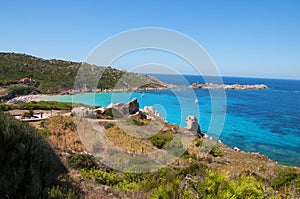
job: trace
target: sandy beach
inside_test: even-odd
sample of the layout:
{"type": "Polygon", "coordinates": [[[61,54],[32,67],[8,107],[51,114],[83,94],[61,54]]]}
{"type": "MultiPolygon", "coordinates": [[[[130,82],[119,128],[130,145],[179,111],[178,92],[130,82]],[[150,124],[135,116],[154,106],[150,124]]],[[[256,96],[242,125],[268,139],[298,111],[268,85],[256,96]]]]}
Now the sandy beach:
{"type": "Polygon", "coordinates": [[[36,95],[30,95],[20,96],[13,98],[6,102],[8,104],[18,103],[22,103],[34,101],[40,101],[40,99],[50,96],[50,95],[43,94],[40,94],[36,95]]]}

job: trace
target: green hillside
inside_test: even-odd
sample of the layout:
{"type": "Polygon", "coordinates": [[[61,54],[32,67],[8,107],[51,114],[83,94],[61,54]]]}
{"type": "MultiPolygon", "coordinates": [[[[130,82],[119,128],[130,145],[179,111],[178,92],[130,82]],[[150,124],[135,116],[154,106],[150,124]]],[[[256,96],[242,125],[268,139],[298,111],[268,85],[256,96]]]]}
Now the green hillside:
{"type": "MultiPolygon", "coordinates": [[[[38,131],[38,130],[26,123],[16,120],[11,116],[0,111],[0,181],[0,198],[49,198],[49,193],[52,193],[59,183],[58,176],[66,173],[66,169],[51,147],[48,141],[38,131]]],[[[66,187],[66,194],[72,194],[72,189],[66,187]]],[[[60,187],[64,185],[61,182],[60,187]]]]}
{"type": "MultiPolygon", "coordinates": [[[[9,53],[0,53],[0,87],[10,87],[10,90],[20,90],[17,95],[32,93],[45,93],[50,94],[59,93],[73,89],[76,76],[79,69],[82,65],[82,63],[58,60],[47,60],[23,54],[9,53]],[[26,77],[35,79],[35,83],[18,84],[19,80],[26,77]],[[22,92],[26,86],[26,92],[22,93],[22,92]]],[[[84,64],[86,69],[90,70],[89,73],[84,73],[86,79],[90,80],[91,74],[97,79],[98,83],[96,84],[98,89],[102,90],[105,89],[112,89],[116,87],[117,82],[121,79],[117,87],[128,88],[155,88],[166,87],[167,85],[152,77],[146,75],[142,75],[112,68],[110,67],[100,67],[92,65],[84,64]],[[101,71],[101,78],[95,75],[101,71]]],[[[88,88],[91,89],[97,89],[95,88],[88,88]]]]}

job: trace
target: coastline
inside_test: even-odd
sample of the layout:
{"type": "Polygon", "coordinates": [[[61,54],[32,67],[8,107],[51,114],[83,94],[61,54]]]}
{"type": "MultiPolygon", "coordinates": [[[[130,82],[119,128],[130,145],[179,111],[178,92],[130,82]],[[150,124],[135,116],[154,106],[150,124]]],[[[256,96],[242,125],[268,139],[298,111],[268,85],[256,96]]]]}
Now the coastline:
{"type": "Polygon", "coordinates": [[[264,84],[254,84],[250,85],[238,84],[223,84],[205,83],[206,84],[193,83],[190,87],[190,88],[197,89],[225,89],[236,90],[253,90],[268,89],[268,86],[264,84]]]}
{"type": "MultiPolygon", "coordinates": [[[[281,162],[281,158],[278,159],[277,156],[284,153],[289,154],[291,153],[288,151],[281,152],[272,156],[273,153],[266,153],[265,151],[270,148],[267,148],[268,144],[268,141],[265,150],[260,150],[263,148],[257,148],[257,149],[252,147],[252,150],[244,149],[243,150],[243,146],[247,146],[248,145],[243,145],[243,141],[241,144],[234,142],[227,142],[224,137],[224,141],[221,137],[222,142],[223,141],[232,149],[234,146],[241,147],[241,150],[249,152],[258,152],[258,150],[261,154],[265,154],[268,156],[273,160],[280,162],[280,164],[289,165],[294,166],[294,164],[289,164],[285,162],[281,162]]],[[[43,95],[38,95],[31,101],[35,101],[46,100],[47,97],[53,97],[54,95],[54,98],[47,100],[50,101],[55,101],[57,95],[57,101],[60,101],[60,96],[64,96],[65,95],[57,94],[41,94],[43,95]]],[[[266,96],[269,93],[273,94],[273,89],[276,89],[273,84],[269,84],[272,89],[266,91],[260,92],[257,93],[257,94],[261,95],[265,95],[264,93],[266,92],[266,96]]],[[[146,100],[152,97],[152,95],[150,94],[145,93],[145,98],[144,96],[143,100],[146,100]]],[[[101,92],[102,93],[106,93],[117,92],[119,91],[115,90],[106,90],[101,92]]],[[[199,98],[199,103],[205,103],[204,99],[199,98]]],[[[233,131],[235,132],[240,132],[241,129],[240,128],[235,128],[237,129],[233,131]]],[[[87,94],[92,92],[82,92],[80,93],[75,93],[78,94],[87,94]]],[[[247,128],[242,131],[247,134],[248,132],[247,128]]],[[[153,99],[155,102],[159,102],[157,98],[153,99]]],[[[66,94],[67,99],[69,100],[72,96],[71,94],[68,98],[66,94]]],[[[243,122],[244,125],[248,125],[247,121],[243,122]]],[[[171,123],[175,123],[174,120],[170,119],[171,123]]],[[[201,120],[205,125],[206,121],[205,120],[201,120]]],[[[271,136],[274,134],[271,134],[270,140],[271,138],[272,140],[274,136],[271,136]]],[[[275,94],[282,95],[281,93],[277,92],[275,94]]],[[[137,96],[140,96],[141,94],[142,93],[137,93],[137,96]]],[[[254,127],[256,126],[249,126],[249,129],[254,127]]],[[[200,88],[198,92],[202,92],[200,88]]],[[[243,92],[245,91],[241,91],[241,94],[245,93],[243,92]]],[[[118,92],[125,92],[122,90],[118,92]]],[[[251,96],[252,95],[252,91],[250,91],[251,96]]],[[[239,126],[241,125],[235,125],[235,127],[239,126]]],[[[239,133],[232,133],[237,135],[239,133]]],[[[230,131],[231,126],[228,128],[230,131]]],[[[253,134],[249,134],[251,138],[251,136],[253,134]]],[[[250,83],[246,82],[246,83],[251,84],[251,81],[250,83]]],[[[64,101],[66,98],[63,97],[64,101]]],[[[192,99],[194,105],[194,98],[193,100],[192,99]]],[[[263,143],[264,143],[264,141],[260,141],[263,143]]],[[[234,82],[236,81],[232,81],[230,82],[234,82]]],[[[238,83],[242,83],[242,80],[241,82],[238,83]]],[[[235,91],[232,92],[236,93],[235,91]]],[[[254,94],[256,94],[256,93],[255,91],[254,94]]],[[[298,162],[297,159],[296,162],[298,162]]],[[[257,81],[252,81],[255,82],[257,81]]]]}
{"type": "Polygon", "coordinates": [[[35,95],[25,95],[16,97],[11,99],[6,102],[6,104],[24,103],[35,101],[39,101],[38,100],[49,96],[53,96],[51,95],[42,94],[39,94],[35,95]]]}

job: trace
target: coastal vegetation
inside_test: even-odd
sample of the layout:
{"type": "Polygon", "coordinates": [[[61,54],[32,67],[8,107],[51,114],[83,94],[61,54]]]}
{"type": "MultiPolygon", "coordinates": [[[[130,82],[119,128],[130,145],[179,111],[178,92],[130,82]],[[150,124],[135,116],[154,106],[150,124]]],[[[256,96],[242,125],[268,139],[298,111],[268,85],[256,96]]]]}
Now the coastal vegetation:
{"type": "MultiPolygon", "coordinates": [[[[74,87],[77,73],[83,63],[59,60],[51,59],[53,60],[47,60],[24,54],[10,53],[0,53],[0,86],[6,90],[1,91],[2,98],[6,100],[17,96],[29,94],[36,94],[40,93],[47,94],[56,94],[70,92],[74,87]],[[33,81],[23,82],[18,81],[22,78],[32,78],[33,81]]],[[[107,90],[116,89],[134,89],[138,88],[142,89],[155,88],[166,88],[167,84],[160,81],[153,77],[148,76],[116,69],[109,67],[105,67],[90,65],[84,63],[84,65],[87,70],[84,75],[88,77],[95,76],[97,83],[94,88],[88,88],[91,89],[107,90]],[[100,71],[99,76],[94,75],[100,71]]]]}
{"type": "MultiPolygon", "coordinates": [[[[125,132],[113,116],[112,109],[105,109],[101,116],[99,124],[103,130],[103,134],[115,145],[132,155],[145,155],[157,150],[166,150],[173,155],[180,156],[177,160],[171,164],[154,172],[138,173],[130,173],[138,161],[140,167],[156,164],[150,160],[137,157],[129,161],[129,167],[123,171],[115,170],[101,163],[98,158],[89,153],[79,137],[75,120],[76,114],[69,114],[70,116],[57,115],[40,122],[23,123],[2,112],[16,109],[26,110],[23,114],[28,117],[33,115],[34,110],[59,110],[70,113],[74,104],[70,103],[34,101],[33,102],[13,104],[0,104],[0,161],[1,165],[0,178],[1,182],[6,182],[0,184],[0,195],[9,198],[94,198],[99,194],[105,197],[126,198],[235,198],[300,198],[300,168],[281,166],[262,155],[234,151],[221,143],[217,143],[211,140],[202,138],[196,138],[185,152],[181,141],[174,138],[183,132],[179,126],[165,122],[156,134],[140,138],[125,132]]],[[[151,124],[159,125],[159,122],[155,123],[146,112],[138,111],[135,115],[131,115],[124,120],[124,125],[146,129],[151,124]]]]}
{"type": "Polygon", "coordinates": [[[60,110],[71,111],[73,106],[82,106],[89,107],[89,106],[81,104],[69,102],[65,102],[47,101],[41,101],[35,102],[37,101],[33,101],[26,103],[8,104],[0,103],[0,109],[1,111],[18,110],[60,110]]]}
{"type": "MultiPolygon", "coordinates": [[[[234,151],[222,144],[215,144],[207,153],[208,147],[212,141],[198,138],[194,141],[186,152],[173,163],[166,167],[150,173],[135,173],[123,172],[112,169],[100,163],[97,158],[87,153],[76,131],[76,127],[73,116],[58,116],[52,117],[39,124],[39,131],[25,123],[17,121],[8,115],[1,112],[0,116],[1,148],[1,180],[6,182],[0,189],[7,197],[28,197],[35,196],[47,198],[70,198],[92,197],[100,193],[94,190],[99,190],[101,194],[110,194],[117,197],[124,197],[133,198],[137,196],[144,198],[245,198],[299,198],[300,172],[298,168],[280,166],[262,155],[239,152],[234,151]],[[110,187],[108,193],[102,190],[101,186],[110,187]],[[95,187],[87,190],[86,186],[95,187]],[[19,160],[24,163],[18,165],[19,160]],[[12,170],[18,172],[13,174],[12,170]],[[53,148],[47,143],[50,142],[53,148]]],[[[168,148],[173,137],[179,130],[176,125],[166,124],[159,133],[148,138],[136,138],[125,133],[114,123],[100,123],[103,127],[105,133],[111,142],[130,153],[137,154],[147,153],[157,149],[168,148]]],[[[139,125],[142,120],[135,116],[136,123],[130,120],[130,125],[139,125]]],[[[144,160],[135,160],[147,165],[152,163],[144,160]]]]}
{"type": "Polygon", "coordinates": [[[0,172],[0,194],[1,198],[47,198],[54,195],[58,192],[65,195],[72,195],[67,186],[59,185],[58,176],[67,172],[66,169],[49,144],[45,137],[40,134],[38,130],[27,124],[16,120],[9,115],[0,111],[0,163],[1,167],[0,172]]]}

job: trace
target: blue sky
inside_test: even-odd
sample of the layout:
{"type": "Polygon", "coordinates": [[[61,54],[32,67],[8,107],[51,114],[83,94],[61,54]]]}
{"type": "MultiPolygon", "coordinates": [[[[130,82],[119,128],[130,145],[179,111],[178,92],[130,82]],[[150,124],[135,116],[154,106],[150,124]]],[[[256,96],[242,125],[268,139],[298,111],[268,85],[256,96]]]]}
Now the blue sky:
{"type": "MultiPolygon", "coordinates": [[[[187,35],[202,45],[217,65],[223,75],[228,76],[274,77],[300,79],[300,1],[296,0],[228,0],[186,1],[161,1],[157,0],[147,1],[124,1],[120,0],[100,1],[93,0],[79,1],[64,0],[42,1],[11,1],[1,1],[0,12],[1,21],[0,42],[0,51],[25,53],[44,58],[52,58],[77,61],[83,61],[90,52],[100,43],[107,38],[120,32],[135,28],[148,27],[160,27],[172,29],[187,35]]],[[[122,63],[131,65],[129,61],[122,63]]]]}

